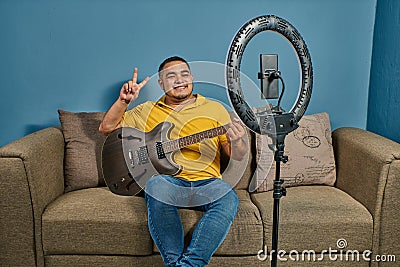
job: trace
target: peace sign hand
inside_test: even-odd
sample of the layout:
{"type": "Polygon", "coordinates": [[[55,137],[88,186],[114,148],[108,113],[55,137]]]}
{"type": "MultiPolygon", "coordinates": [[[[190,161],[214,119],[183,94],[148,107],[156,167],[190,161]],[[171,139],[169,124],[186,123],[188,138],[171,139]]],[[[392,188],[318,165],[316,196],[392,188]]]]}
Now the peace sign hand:
{"type": "Polygon", "coordinates": [[[138,69],[134,67],[134,71],[132,79],[125,83],[123,85],[120,91],[120,100],[124,102],[128,105],[133,101],[137,99],[139,95],[140,89],[148,82],[150,78],[146,77],[141,83],[137,84],[137,77],[138,69]]]}

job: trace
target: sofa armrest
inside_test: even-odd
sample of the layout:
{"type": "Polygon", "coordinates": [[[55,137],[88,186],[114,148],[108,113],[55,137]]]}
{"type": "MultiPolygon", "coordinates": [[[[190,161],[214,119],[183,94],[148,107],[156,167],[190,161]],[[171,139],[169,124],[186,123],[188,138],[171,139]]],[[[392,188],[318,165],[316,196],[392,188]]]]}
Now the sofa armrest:
{"type": "Polygon", "coordinates": [[[388,253],[395,254],[400,258],[400,244],[397,239],[400,235],[400,213],[397,208],[400,204],[400,144],[368,131],[354,128],[338,128],[333,133],[333,144],[337,169],[337,179],[336,186],[350,195],[365,206],[370,212],[374,219],[374,228],[373,249],[374,253],[388,253]]]}
{"type": "Polygon", "coordinates": [[[55,126],[31,134],[0,148],[0,234],[2,238],[0,246],[0,261],[14,266],[43,266],[43,255],[41,241],[41,216],[46,206],[64,192],[63,168],[64,148],[64,139],[61,130],[55,126]]]}

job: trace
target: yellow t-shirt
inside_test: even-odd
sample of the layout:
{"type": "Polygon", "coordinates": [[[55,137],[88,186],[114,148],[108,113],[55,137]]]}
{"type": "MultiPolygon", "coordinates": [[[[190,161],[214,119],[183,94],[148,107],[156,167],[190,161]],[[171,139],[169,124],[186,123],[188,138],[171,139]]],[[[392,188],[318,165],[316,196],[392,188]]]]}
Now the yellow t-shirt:
{"type": "MultiPolygon", "coordinates": [[[[230,122],[230,117],[227,111],[220,103],[208,99],[198,94],[197,95],[196,101],[183,107],[180,111],[176,111],[171,107],[165,104],[165,96],[156,102],[148,101],[133,108],[125,113],[122,119],[122,125],[136,128],[142,131],[149,132],[160,123],[167,121],[173,123],[174,126],[168,138],[172,140],[197,133],[224,125],[230,122]]],[[[174,153],[174,161],[184,169],[176,176],[189,181],[195,181],[215,177],[221,178],[220,167],[220,154],[221,144],[229,143],[225,134],[204,141],[200,143],[190,145],[174,153]]]]}

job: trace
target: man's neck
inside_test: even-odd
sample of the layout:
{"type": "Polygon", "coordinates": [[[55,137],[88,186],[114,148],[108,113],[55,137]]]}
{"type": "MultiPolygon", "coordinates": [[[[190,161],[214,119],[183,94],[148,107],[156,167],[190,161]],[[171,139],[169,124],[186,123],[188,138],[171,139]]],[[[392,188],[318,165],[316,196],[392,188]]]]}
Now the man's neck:
{"type": "Polygon", "coordinates": [[[173,99],[166,95],[165,100],[165,104],[169,105],[170,106],[175,110],[180,111],[183,107],[187,105],[195,102],[197,97],[196,95],[191,94],[191,95],[184,99],[173,99]]]}

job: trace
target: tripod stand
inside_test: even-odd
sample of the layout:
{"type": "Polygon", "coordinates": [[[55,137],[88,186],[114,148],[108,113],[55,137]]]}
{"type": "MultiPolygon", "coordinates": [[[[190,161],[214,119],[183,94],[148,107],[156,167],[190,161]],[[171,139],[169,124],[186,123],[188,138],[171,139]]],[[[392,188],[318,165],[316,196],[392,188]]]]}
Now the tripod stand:
{"type": "MultiPolygon", "coordinates": [[[[271,136],[275,147],[271,147],[275,153],[274,157],[276,162],[276,176],[274,184],[274,211],[273,234],[273,249],[275,249],[272,259],[272,266],[276,266],[277,262],[278,225],[279,219],[279,200],[285,193],[280,176],[280,163],[289,160],[284,154],[284,140],[286,135],[298,127],[297,123],[304,114],[309,102],[311,96],[313,80],[313,72],[310,54],[304,41],[299,33],[288,21],[273,15],[255,17],[240,28],[235,36],[231,44],[227,55],[226,64],[226,78],[230,101],[236,112],[247,127],[257,133],[271,136]],[[240,68],[242,56],[247,44],[254,36],[263,31],[274,31],[285,37],[290,43],[296,52],[301,71],[301,84],[296,102],[289,113],[285,113],[279,107],[281,96],[278,102],[278,107],[274,110],[272,115],[258,114],[255,115],[244,99],[241,88],[240,79],[240,68]],[[260,121],[256,120],[260,117],[260,121]]],[[[260,79],[268,78],[272,73],[269,72],[270,68],[265,69],[261,63],[261,72],[260,79]]],[[[279,78],[283,82],[278,71],[273,78],[279,78]]],[[[277,70],[277,66],[271,69],[277,70]]]]}

